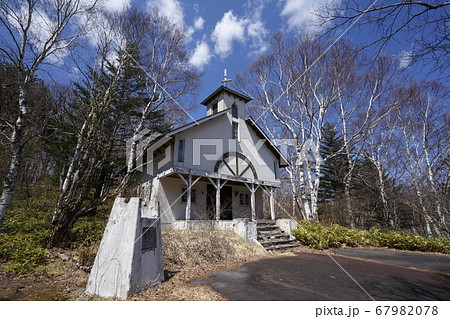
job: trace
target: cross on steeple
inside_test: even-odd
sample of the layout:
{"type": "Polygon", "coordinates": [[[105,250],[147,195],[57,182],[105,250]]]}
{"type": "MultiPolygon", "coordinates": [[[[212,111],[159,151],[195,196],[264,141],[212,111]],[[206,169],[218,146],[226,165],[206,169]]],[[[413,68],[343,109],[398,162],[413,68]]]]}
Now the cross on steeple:
{"type": "Polygon", "coordinates": [[[232,81],[231,79],[227,79],[227,69],[224,69],[224,79],[221,81],[225,87],[227,87],[227,83],[232,81]]]}

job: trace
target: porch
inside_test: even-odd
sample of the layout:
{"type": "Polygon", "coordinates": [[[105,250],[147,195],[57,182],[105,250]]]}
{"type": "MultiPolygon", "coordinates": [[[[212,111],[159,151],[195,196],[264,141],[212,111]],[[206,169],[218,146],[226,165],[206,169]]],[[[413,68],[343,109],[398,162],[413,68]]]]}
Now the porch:
{"type": "Polygon", "coordinates": [[[153,182],[152,199],[161,203],[162,222],[171,222],[179,220],[191,221],[189,220],[221,221],[245,218],[255,221],[263,217],[263,192],[268,193],[270,210],[270,219],[275,220],[274,192],[276,188],[281,186],[279,182],[266,181],[242,176],[235,176],[205,171],[188,169],[181,167],[173,167],[157,175],[153,182]]]}

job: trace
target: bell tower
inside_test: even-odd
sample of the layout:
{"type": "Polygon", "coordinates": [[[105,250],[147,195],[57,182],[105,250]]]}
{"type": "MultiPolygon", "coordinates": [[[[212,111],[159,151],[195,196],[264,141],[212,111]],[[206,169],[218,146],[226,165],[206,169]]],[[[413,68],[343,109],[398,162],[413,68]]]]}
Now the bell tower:
{"type": "Polygon", "coordinates": [[[201,104],[207,106],[207,116],[209,116],[223,111],[231,108],[232,117],[238,119],[240,118],[243,119],[246,117],[246,105],[251,99],[251,98],[233,90],[227,87],[227,84],[233,80],[227,78],[227,71],[225,68],[224,73],[224,79],[221,81],[222,85],[215,91],[203,101],[202,100],[201,104]]]}

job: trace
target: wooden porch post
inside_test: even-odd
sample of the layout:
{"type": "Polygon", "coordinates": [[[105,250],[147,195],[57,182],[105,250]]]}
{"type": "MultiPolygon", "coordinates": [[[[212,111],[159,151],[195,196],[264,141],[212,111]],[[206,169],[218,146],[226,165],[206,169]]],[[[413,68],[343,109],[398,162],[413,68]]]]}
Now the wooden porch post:
{"type": "Polygon", "coordinates": [[[274,191],[273,187],[271,187],[269,188],[270,198],[270,205],[271,219],[274,220],[275,220],[275,216],[274,201],[273,194],[274,196],[274,191]]]}
{"type": "Polygon", "coordinates": [[[216,214],[215,218],[216,220],[220,220],[220,193],[221,189],[220,185],[221,183],[219,178],[217,178],[216,191],[216,214]]]}
{"type": "Polygon", "coordinates": [[[185,218],[186,220],[190,220],[191,212],[191,194],[192,180],[192,176],[190,173],[188,176],[187,194],[187,198],[186,213],[185,218]]]}
{"type": "Polygon", "coordinates": [[[252,220],[254,221],[256,220],[256,216],[255,199],[255,189],[254,184],[251,184],[251,208],[252,220]]]}
{"type": "Polygon", "coordinates": [[[256,188],[254,183],[250,184],[252,186],[249,186],[246,182],[245,184],[251,193],[251,209],[252,221],[255,221],[256,219],[255,194],[256,190],[258,189],[259,185],[256,188]]]}
{"type": "Polygon", "coordinates": [[[216,207],[215,218],[216,220],[220,220],[220,191],[223,186],[227,183],[227,180],[226,180],[222,183],[221,184],[221,179],[219,178],[216,179],[216,182],[214,182],[214,180],[209,177],[208,178],[213,186],[216,188],[216,207]]]}
{"type": "Polygon", "coordinates": [[[177,173],[177,174],[181,180],[185,183],[187,187],[186,194],[187,198],[185,216],[185,220],[190,220],[191,214],[191,194],[192,194],[191,190],[192,186],[198,182],[201,178],[201,176],[199,176],[193,183],[192,180],[192,174],[188,174],[188,181],[186,181],[186,180],[181,174],[177,173]]]}

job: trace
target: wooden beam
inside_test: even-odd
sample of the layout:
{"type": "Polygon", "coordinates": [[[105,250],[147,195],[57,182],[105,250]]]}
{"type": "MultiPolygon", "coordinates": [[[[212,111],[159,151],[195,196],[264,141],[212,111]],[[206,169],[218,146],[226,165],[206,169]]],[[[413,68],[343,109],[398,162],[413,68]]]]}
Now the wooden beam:
{"type": "Polygon", "coordinates": [[[270,202],[269,200],[270,205],[271,219],[274,220],[276,219],[275,212],[274,198],[273,196],[275,191],[274,187],[270,186],[262,186],[262,187],[270,196],[270,202]]]}
{"type": "MultiPolygon", "coordinates": [[[[255,221],[256,219],[256,215],[255,198],[255,191],[252,191],[251,194],[251,208],[252,220],[255,221]]],[[[252,184],[252,188],[254,188],[254,184],[252,184]]]]}
{"type": "Polygon", "coordinates": [[[271,219],[274,220],[275,220],[276,216],[275,216],[274,199],[273,197],[274,193],[273,189],[274,188],[270,187],[270,201],[269,199],[270,205],[271,219]]]}
{"type": "Polygon", "coordinates": [[[247,177],[239,176],[228,175],[219,173],[203,171],[201,170],[196,170],[179,167],[174,167],[158,175],[158,177],[163,177],[169,175],[173,173],[186,174],[191,174],[195,176],[199,176],[216,179],[219,178],[222,180],[234,181],[244,183],[252,183],[256,184],[277,187],[281,187],[281,182],[277,182],[261,180],[251,178],[247,177]]]}
{"type": "Polygon", "coordinates": [[[223,186],[227,183],[227,180],[225,180],[222,184],[220,178],[217,178],[216,182],[209,177],[208,178],[211,183],[216,189],[216,207],[215,218],[216,220],[220,220],[220,191],[223,186]]]}
{"type": "Polygon", "coordinates": [[[183,180],[184,183],[188,186],[189,186],[188,180],[187,182],[186,180],[180,173],[176,173],[179,177],[179,178],[183,180]]]}
{"type": "Polygon", "coordinates": [[[188,178],[187,195],[186,213],[185,218],[186,220],[190,220],[191,212],[191,197],[192,175],[189,174],[188,178]]]}
{"type": "Polygon", "coordinates": [[[255,184],[250,184],[250,187],[246,182],[245,184],[251,193],[251,208],[252,220],[255,221],[256,219],[255,195],[256,191],[259,187],[259,185],[258,184],[255,188],[255,184]]]}
{"type": "Polygon", "coordinates": [[[216,220],[220,220],[220,195],[221,189],[220,184],[220,180],[218,177],[217,181],[216,192],[216,220]]]}

